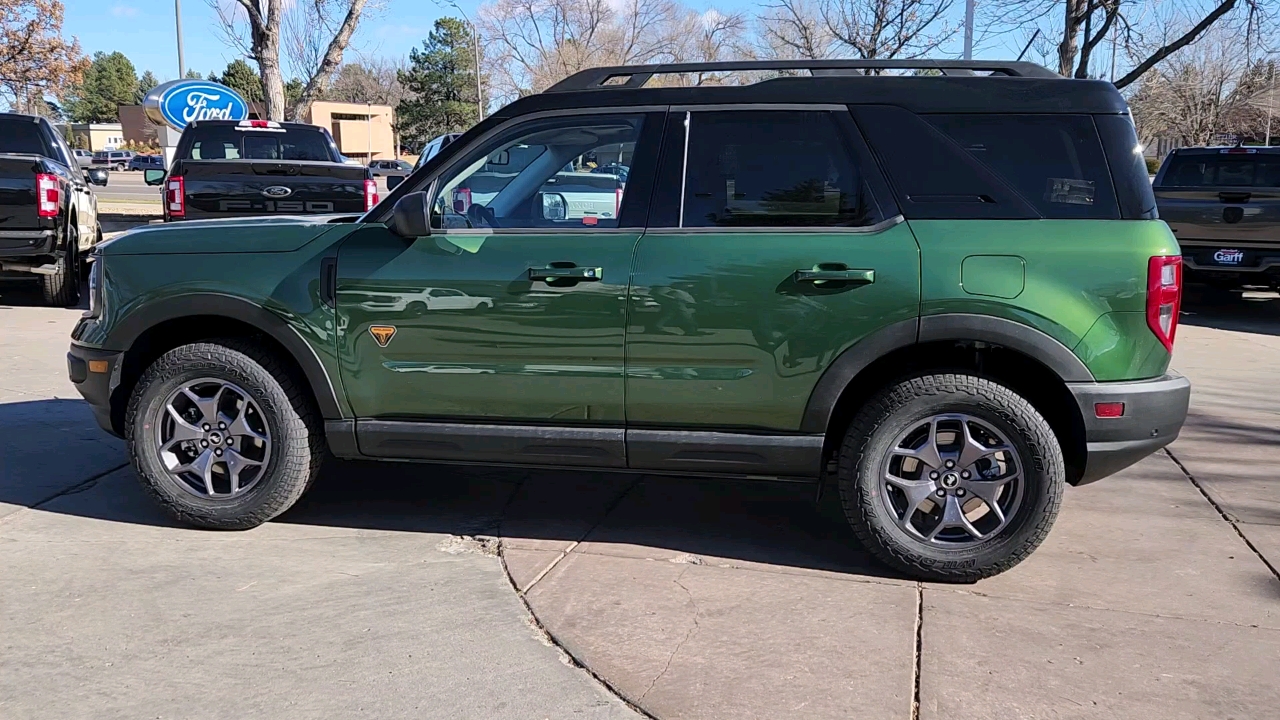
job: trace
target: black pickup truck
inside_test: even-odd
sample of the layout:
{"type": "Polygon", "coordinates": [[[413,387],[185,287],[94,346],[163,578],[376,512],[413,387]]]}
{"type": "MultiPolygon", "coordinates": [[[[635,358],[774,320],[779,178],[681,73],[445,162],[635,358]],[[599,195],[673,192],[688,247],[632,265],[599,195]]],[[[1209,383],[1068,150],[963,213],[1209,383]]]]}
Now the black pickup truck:
{"type": "Polygon", "coordinates": [[[324,128],[314,125],[256,120],[232,121],[195,121],[183,131],[170,170],[144,170],[147,185],[162,185],[164,221],[264,215],[343,214],[362,214],[378,202],[377,187],[367,167],[344,163],[330,134],[324,128]]]}
{"type": "Polygon", "coordinates": [[[1280,147],[1237,147],[1177,148],[1166,158],[1154,180],[1153,187],[1159,214],[1175,234],[1182,249],[1187,282],[1207,285],[1221,293],[1245,287],[1280,288],[1280,147]]]}
{"type": "Polygon", "coordinates": [[[75,305],[79,300],[83,260],[101,237],[97,215],[97,202],[89,184],[107,185],[108,171],[104,168],[82,169],[65,141],[46,119],[29,115],[0,113],[0,278],[39,280],[46,304],[62,306],[75,305]]]}

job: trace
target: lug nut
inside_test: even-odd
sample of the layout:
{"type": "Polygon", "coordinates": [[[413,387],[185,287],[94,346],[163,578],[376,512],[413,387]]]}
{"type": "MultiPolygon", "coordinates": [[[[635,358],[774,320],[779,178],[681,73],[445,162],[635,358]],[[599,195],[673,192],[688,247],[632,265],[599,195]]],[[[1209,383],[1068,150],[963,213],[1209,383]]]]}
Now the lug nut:
{"type": "Polygon", "coordinates": [[[226,424],[222,422],[218,422],[218,427],[221,431],[226,429],[226,424]]]}
{"type": "Polygon", "coordinates": [[[944,489],[938,489],[935,494],[939,497],[945,497],[946,493],[944,489]]]}
{"type": "Polygon", "coordinates": [[[203,426],[203,430],[207,431],[211,430],[211,425],[207,423],[206,422],[203,426]]]}
{"type": "Polygon", "coordinates": [[[933,480],[937,480],[939,476],[939,472],[934,471],[930,473],[929,477],[933,480]]]}
{"type": "Polygon", "coordinates": [[[946,462],[945,460],[945,467],[949,469],[954,467],[955,466],[955,462],[951,460],[947,460],[946,462]]]}
{"type": "Polygon", "coordinates": [[[969,479],[971,474],[967,471],[962,471],[961,474],[961,478],[964,479],[969,479]]]}
{"type": "Polygon", "coordinates": [[[222,449],[218,448],[219,449],[215,449],[215,455],[220,456],[224,453],[223,452],[222,449]]]}
{"type": "Polygon", "coordinates": [[[961,497],[965,496],[966,492],[964,488],[958,488],[956,491],[956,495],[960,497],[961,497]]]}
{"type": "Polygon", "coordinates": [[[202,440],[201,443],[201,447],[208,447],[208,441],[206,440],[202,440]]]}
{"type": "Polygon", "coordinates": [[[233,437],[228,436],[226,439],[226,444],[229,446],[233,444],[233,437]]]}

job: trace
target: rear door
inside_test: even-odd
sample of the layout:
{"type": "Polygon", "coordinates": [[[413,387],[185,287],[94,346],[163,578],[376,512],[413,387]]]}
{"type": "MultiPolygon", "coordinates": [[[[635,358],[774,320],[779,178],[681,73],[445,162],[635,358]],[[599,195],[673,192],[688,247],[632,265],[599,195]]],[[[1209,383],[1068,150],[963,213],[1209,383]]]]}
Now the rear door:
{"type": "Polygon", "coordinates": [[[820,377],[842,350],[879,329],[916,317],[920,299],[919,250],[845,109],[838,106],[792,106],[775,109],[673,109],[649,228],[638,246],[633,271],[627,342],[628,459],[632,467],[660,469],[712,469],[779,474],[816,474],[820,438],[778,440],[801,431],[805,407],[820,377]],[[756,437],[735,448],[728,436],[715,437],[708,448],[698,448],[700,434],[689,431],[744,431],[756,437]],[[807,445],[808,452],[792,453],[785,448],[793,441],[807,445]]]}

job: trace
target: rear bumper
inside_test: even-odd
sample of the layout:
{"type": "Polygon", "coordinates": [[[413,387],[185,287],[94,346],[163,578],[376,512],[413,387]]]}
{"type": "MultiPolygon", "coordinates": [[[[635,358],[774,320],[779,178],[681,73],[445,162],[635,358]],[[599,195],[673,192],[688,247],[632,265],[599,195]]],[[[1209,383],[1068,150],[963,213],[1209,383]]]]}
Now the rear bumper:
{"type": "Polygon", "coordinates": [[[111,397],[120,380],[120,360],[123,353],[88,348],[73,344],[67,354],[68,374],[75,387],[89,404],[97,422],[105,430],[114,435],[120,434],[113,428],[112,418],[111,397]]]}
{"type": "Polygon", "coordinates": [[[1084,472],[1076,484],[1086,484],[1106,477],[1130,466],[1172,442],[1178,435],[1186,418],[1190,395],[1190,381],[1181,375],[1170,374],[1160,378],[1142,381],[1068,384],[1081,412],[1085,427],[1087,458],[1084,472]],[[1124,415],[1114,418],[1097,418],[1095,407],[1096,403],[1124,403],[1124,415]]]}
{"type": "Polygon", "coordinates": [[[0,258],[6,259],[13,258],[24,258],[51,254],[55,251],[57,243],[57,234],[54,228],[30,230],[0,230],[0,258]]]}

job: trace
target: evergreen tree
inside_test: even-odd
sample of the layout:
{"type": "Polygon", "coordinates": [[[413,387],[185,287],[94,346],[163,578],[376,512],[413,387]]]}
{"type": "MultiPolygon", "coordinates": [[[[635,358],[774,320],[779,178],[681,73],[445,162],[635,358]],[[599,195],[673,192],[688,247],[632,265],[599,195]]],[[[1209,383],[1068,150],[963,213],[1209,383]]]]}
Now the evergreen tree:
{"type": "Polygon", "coordinates": [[[201,75],[199,71],[193,69],[189,69],[183,79],[204,79],[201,75]]]}
{"type": "Polygon", "coordinates": [[[261,102],[264,96],[262,83],[258,73],[246,62],[242,59],[237,58],[227,65],[220,77],[212,76],[209,78],[233,89],[249,102],[261,102]]]}
{"type": "Polygon", "coordinates": [[[84,73],[83,80],[76,89],[68,106],[69,114],[73,122],[119,122],[118,106],[134,104],[138,98],[139,81],[133,64],[121,52],[105,53],[100,51],[94,54],[93,62],[84,73]]]}
{"type": "Polygon", "coordinates": [[[160,84],[151,71],[147,70],[142,75],[138,83],[138,90],[136,103],[141,104],[147,93],[156,86],[160,84]]]}
{"type": "Polygon", "coordinates": [[[475,50],[471,33],[463,21],[456,18],[442,18],[435,22],[434,28],[420,49],[411,49],[408,69],[398,72],[399,82],[403,85],[405,97],[396,108],[399,130],[407,146],[418,148],[439,134],[465,130],[477,121],[475,50]]]}

